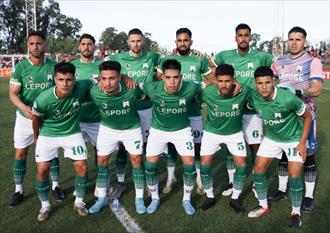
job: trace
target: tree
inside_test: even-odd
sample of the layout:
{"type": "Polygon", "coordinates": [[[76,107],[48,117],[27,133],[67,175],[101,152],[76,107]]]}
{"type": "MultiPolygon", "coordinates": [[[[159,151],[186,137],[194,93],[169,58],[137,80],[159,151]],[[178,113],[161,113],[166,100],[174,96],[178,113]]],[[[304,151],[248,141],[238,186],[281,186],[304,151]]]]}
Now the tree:
{"type": "MultiPolygon", "coordinates": [[[[0,4],[2,9],[0,15],[0,43],[2,50],[8,53],[24,53],[25,47],[26,32],[25,1],[23,0],[0,0],[0,4]]],[[[57,38],[62,38],[63,40],[72,39],[72,40],[77,39],[78,35],[77,34],[80,30],[82,25],[79,20],[65,15],[61,14],[59,4],[53,0],[38,0],[36,3],[37,29],[45,33],[50,37],[57,38]]]]}
{"type": "Polygon", "coordinates": [[[258,49],[258,42],[259,42],[261,38],[260,34],[252,33],[251,36],[251,40],[250,45],[251,49],[258,49]]]}
{"type": "Polygon", "coordinates": [[[113,40],[117,33],[116,33],[117,31],[118,30],[113,27],[109,27],[107,28],[103,31],[101,35],[100,42],[103,47],[103,48],[107,49],[111,48],[112,49],[110,46],[113,42],[113,40]]]}
{"type": "Polygon", "coordinates": [[[159,46],[157,42],[150,39],[150,37],[153,35],[150,33],[146,32],[144,35],[145,39],[144,40],[144,49],[148,51],[157,51],[159,46]]]}

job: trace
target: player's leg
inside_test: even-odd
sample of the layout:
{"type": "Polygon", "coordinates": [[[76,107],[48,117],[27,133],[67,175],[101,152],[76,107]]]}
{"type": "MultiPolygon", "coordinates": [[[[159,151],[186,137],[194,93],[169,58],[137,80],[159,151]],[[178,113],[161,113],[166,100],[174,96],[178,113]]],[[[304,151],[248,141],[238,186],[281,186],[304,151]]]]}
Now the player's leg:
{"type": "Polygon", "coordinates": [[[159,155],[163,153],[168,142],[166,135],[168,133],[163,131],[152,128],[151,127],[146,151],[145,174],[146,182],[149,190],[151,194],[151,202],[147,208],[147,213],[152,214],[157,210],[160,204],[160,201],[158,189],[158,167],[160,159],[159,155]]]}
{"type": "Polygon", "coordinates": [[[141,130],[141,128],[136,128],[138,129],[126,130],[123,134],[123,143],[129,153],[132,166],[132,174],[135,190],[135,202],[136,212],[139,214],[144,214],[147,210],[145,206],[143,196],[145,184],[145,180],[143,162],[142,156],[143,150],[143,140],[141,130]]]}
{"type": "Polygon", "coordinates": [[[270,201],[275,203],[283,199],[286,199],[287,197],[287,192],[288,174],[288,160],[286,155],[284,151],[280,160],[279,159],[278,168],[278,183],[279,181],[278,189],[273,195],[268,198],[269,200],[270,201]]]}
{"type": "Polygon", "coordinates": [[[174,185],[177,181],[177,180],[175,176],[175,170],[178,157],[178,154],[176,150],[174,145],[172,143],[168,143],[167,148],[167,153],[165,154],[167,169],[167,179],[166,184],[162,191],[165,195],[166,194],[171,192],[174,185]]]}
{"type": "Polygon", "coordinates": [[[116,155],[116,170],[117,180],[118,182],[116,187],[114,191],[114,193],[120,193],[120,196],[125,190],[125,173],[127,162],[128,155],[127,151],[122,143],[120,143],[119,146],[119,148],[116,155]]]}
{"type": "Polygon", "coordinates": [[[192,206],[190,201],[193,188],[196,181],[196,173],[194,155],[194,145],[193,138],[191,134],[191,127],[173,132],[171,132],[170,137],[171,142],[174,144],[177,150],[181,157],[183,164],[183,179],[184,183],[183,188],[184,193],[183,198],[182,205],[187,215],[193,215],[195,212],[195,208],[192,206]]]}

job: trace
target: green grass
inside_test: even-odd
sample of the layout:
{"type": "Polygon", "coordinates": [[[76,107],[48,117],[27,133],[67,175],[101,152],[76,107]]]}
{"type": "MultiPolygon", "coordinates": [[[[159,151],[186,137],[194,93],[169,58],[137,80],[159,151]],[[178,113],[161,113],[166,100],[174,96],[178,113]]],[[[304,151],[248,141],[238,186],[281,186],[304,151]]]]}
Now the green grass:
{"type": "MultiPolygon", "coordinates": [[[[25,180],[25,199],[22,204],[14,208],[8,208],[8,202],[13,192],[12,164],[14,158],[13,139],[13,131],[15,115],[15,109],[8,99],[8,80],[0,79],[0,107],[1,137],[0,146],[2,155],[0,174],[0,210],[1,214],[0,223],[1,232],[43,232],[47,233],[58,232],[125,232],[125,230],[117,220],[109,208],[105,208],[101,213],[83,218],[78,216],[72,209],[74,199],[72,195],[73,189],[74,173],[70,161],[60,158],[61,173],[60,178],[61,184],[67,197],[64,202],[55,202],[50,194],[53,211],[50,219],[42,224],[37,223],[37,217],[40,205],[34,186],[34,182],[36,167],[34,160],[34,147],[31,147],[28,158],[28,168],[25,180]]],[[[289,198],[277,204],[273,205],[269,216],[258,219],[248,219],[247,214],[237,215],[229,206],[229,199],[221,196],[227,178],[223,154],[219,154],[214,165],[215,182],[214,189],[217,201],[216,206],[205,212],[198,212],[194,217],[190,217],[185,214],[181,206],[182,192],[182,169],[179,164],[176,175],[179,179],[179,183],[170,195],[161,195],[161,207],[154,215],[146,215],[140,216],[135,213],[133,182],[128,168],[127,170],[127,191],[123,197],[121,203],[145,232],[244,232],[248,233],[267,232],[297,232],[287,227],[291,206],[289,198]]],[[[329,120],[330,110],[329,106],[330,94],[329,90],[324,90],[321,96],[317,98],[318,112],[318,132],[320,148],[317,159],[319,174],[315,197],[316,210],[311,213],[303,213],[303,226],[298,232],[329,232],[330,206],[329,196],[330,190],[329,154],[330,146],[329,138],[330,134],[329,120]]],[[[88,166],[89,170],[89,180],[88,193],[85,200],[88,207],[92,205],[94,201],[93,193],[95,178],[93,156],[89,154],[88,166]]],[[[247,210],[253,209],[258,204],[251,191],[252,177],[248,176],[243,194],[243,203],[247,210]]],[[[277,177],[276,173],[277,163],[273,163],[268,171],[269,181],[269,194],[277,189],[277,177]]],[[[195,206],[204,201],[206,197],[200,197],[194,192],[192,196],[192,201],[195,206]]],[[[161,166],[160,187],[161,189],[164,185],[166,175],[164,166],[161,166]]],[[[115,181],[113,161],[110,172],[112,181],[115,181]]],[[[329,88],[330,81],[326,81],[325,86],[329,88]]],[[[147,199],[147,204],[151,200],[147,199]]]]}

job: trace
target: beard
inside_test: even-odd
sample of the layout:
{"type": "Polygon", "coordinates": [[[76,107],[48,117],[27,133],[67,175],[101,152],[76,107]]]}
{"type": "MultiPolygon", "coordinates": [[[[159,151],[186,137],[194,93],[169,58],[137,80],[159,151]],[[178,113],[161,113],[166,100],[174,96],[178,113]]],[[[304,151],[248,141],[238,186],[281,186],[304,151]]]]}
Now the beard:
{"type": "Polygon", "coordinates": [[[182,46],[178,48],[177,49],[179,54],[183,56],[187,55],[190,51],[190,48],[184,47],[186,46],[182,46]]]}
{"type": "Polygon", "coordinates": [[[250,50],[249,49],[249,44],[247,43],[240,43],[242,44],[238,44],[238,49],[244,51],[250,50]]]}
{"type": "Polygon", "coordinates": [[[82,52],[82,56],[85,58],[90,58],[94,55],[93,54],[91,51],[87,50],[83,51],[82,52]]]}

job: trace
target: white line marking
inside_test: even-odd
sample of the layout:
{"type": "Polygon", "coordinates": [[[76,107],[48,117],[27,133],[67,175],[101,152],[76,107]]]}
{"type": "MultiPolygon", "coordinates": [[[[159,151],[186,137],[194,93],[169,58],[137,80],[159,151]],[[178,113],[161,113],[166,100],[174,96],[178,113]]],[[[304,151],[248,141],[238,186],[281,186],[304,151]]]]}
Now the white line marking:
{"type": "Polygon", "coordinates": [[[115,215],[116,217],[121,223],[124,227],[128,233],[144,233],[144,231],[142,229],[127,212],[124,207],[123,208],[120,204],[119,208],[113,208],[110,201],[109,207],[115,215]]]}

